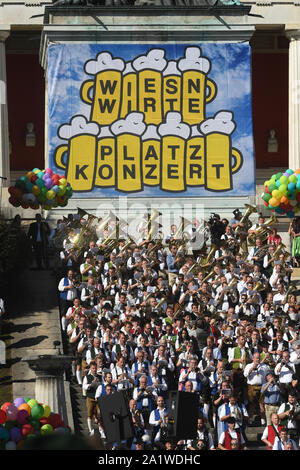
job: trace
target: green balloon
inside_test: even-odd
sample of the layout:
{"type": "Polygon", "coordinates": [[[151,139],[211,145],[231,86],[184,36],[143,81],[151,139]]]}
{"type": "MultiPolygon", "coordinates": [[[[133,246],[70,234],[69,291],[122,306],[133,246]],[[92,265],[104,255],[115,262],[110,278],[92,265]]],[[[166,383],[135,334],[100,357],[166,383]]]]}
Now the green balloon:
{"type": "Polygon", "coordinates": [[[280,183],[283,185],[287,185],[288,183],[288,177],[287,177],[283,175],[283,176],[280,177],[280,183]]]}
{"type": "Polygon", "coordinates": [[[262,198],[265,202],[268,202],[271,198],[273,196],[269,195],[271,194],[265,193],[262,198]]]}
{"type": "Polygon", "coordinates": [[[270,193],[271,193],[278,188],[277,187],[275,184],[270,184],[272,185],[269,185],[268,189],[270,193]]]}
{"type": "Polygon", "coordinates": [[[288,191],[287,189],[287,185],[285,184],[281,184],[278,189],[279,189],[280,192],[284,195],[286,195],[288,191]]]}
{"type": "Polygon", "coordinates": [[[31,410],[31,415],[34,420],[38,420],[41,419],[44,413],[44,409],[43,406],[37,403],[37,404],[34,405],[31,410]]]}
{"type": "Polygon", "coordinates": [[[280,179],[280,177],[284,174],[282,172],[278,172],[275,176],[277,177],[275,178],[276,180],[280,179]]]}
{"type": "Polygon", "coordinates": [[[36,399],[35,399],[31,399],[26,403],[32,408],[39,403],[38,402],[36,399]]]}
{"type": "Polygon", "coordinates": [[[40,434],[43,435],[48,435],[52,433],[53,433],[53,428],[50,424],[46,424],[42,426],[40,430],[40,434]]]}
{"type": "Polygon", "coordinates": [[[40,426],[40,423],[38,419],[34,419],[30,418],[29,421],[29,422],[35,430],[39,430],[40,426]]]}

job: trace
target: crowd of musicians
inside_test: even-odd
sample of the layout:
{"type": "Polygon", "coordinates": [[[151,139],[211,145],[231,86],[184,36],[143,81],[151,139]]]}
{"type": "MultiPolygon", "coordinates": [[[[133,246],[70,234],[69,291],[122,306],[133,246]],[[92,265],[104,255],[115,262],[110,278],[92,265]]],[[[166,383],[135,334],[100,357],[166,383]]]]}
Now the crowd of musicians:
{"type": "MultiPolygon", "coordinates": [[[[249,449],[246,430],[250,426],[265,426],[261,445],[271,450],[295,450],[299,448],[300,403],[299,390],[300,351],[298,303],[291,277],[298,260],[297,253],[284,245],[274,225],[278,222],[275,217],[265,220],[260,214],[256,223],[250,223],[250,217],[257,210],[247,205],[244,215],[236,209],[231,220],[223,219],[216,213],[207,221],[193,221],[189,230],[179,235],[178,226],[172,225],[169,234],[159,238],[152,237],[151,214],[142,221],[139,227],[140,239],[124,238],[109,219],[98,219],[82,211],[58,221],[52,242],[57,254],[56,266],[60,266],[58,286],[62,327],[68,346],[74,354],[72,369],[73,380],[81,386],[88,413],[88,428],[90,433],[99,432],[108,449],[115,445],[107,441],[97,398],[125,389],[135,431],[135,438],[125,444],[133,449],[179,449],[204,450],[249,449]],[[170,389],[196,393],[199,398],[199,410],[197,438],[181,441],[168,437],[168,401],[170,389]],[[189,244],[201,229],[204,233],[203,244],[195,249],[189,244]]],[[[291,223],[289,232],[293,246],[298,234],[298,218],[291,223]]]]}

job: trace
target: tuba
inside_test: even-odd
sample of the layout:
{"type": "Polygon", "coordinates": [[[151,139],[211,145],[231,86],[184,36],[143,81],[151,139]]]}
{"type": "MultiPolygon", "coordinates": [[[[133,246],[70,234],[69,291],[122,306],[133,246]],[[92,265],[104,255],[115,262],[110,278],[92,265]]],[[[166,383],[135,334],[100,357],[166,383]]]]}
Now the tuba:
{"type": "Polygon", "coordinates": [[[272,225],[278,222],[278,219],[273,215],[262,225],[264,226],[260,227],[256,230],[257,234],[251,234],[248,236],[248,240],[250,244],[255,245],[256,238],[261,238],[262,242],[266,242],[268,238],[269,234],[269,232],[267,228],[267,226],[272,225]]]}
{"type": "MultiPolygon", "coordinates": [[[[245,214],[242,217],[240,221],[240,223],[245,223],[249,218],[252,213],[256,213],[257,211],[257,209],[255,207],[248,204],[245,204],[246,210],[245,214]]],[[[242,227],[238,226],[237,226],[234,231],[234,233],[236,236],[240,235],[240,233],[243,229],[242,227]]]]}

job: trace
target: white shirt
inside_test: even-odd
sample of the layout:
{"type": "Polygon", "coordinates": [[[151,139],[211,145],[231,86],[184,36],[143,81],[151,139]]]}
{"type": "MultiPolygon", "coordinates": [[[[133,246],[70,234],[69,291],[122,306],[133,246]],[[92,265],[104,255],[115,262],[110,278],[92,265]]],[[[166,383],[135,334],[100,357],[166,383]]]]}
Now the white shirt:
{"type": "Polygon", "coordinates": [[[281,366],[281,363],[278,363],[275,368],[274,370],[275,374],[279,376],[279,382],[283,384],[286,383],[291,383],[292,381],[292,377],[295,372],[295,365],[291,362],[289,361],[288,365],[291,367],[292,371],[292,373],[284,364],[282,367],[281,366]],[[279,370],[280,368],[280,366],[281,368],[281,370],[279,370]]]}
{"type": "MultiPolygon", "coordinates": [[[[232,431],[228,430],[229,433],[231,437],[231,439],[238,439],[238,436],[235,430],[232,431]]],[[[222,446],[224,444],[225,438],[225,432],[222,432],[221,436],[220,437],[219,442],[222,446]]],[[[241,444],[244,444],[245,442],[244,438],[243,438],[242,434],[240,434],[241,440],[241,444]]]]}
{"type": "MultiPolygon", "coordinates": [[[[67,300],[69,301],[73,301],[77,296],[77,289],[75,288],[65,289],[66,285],[65,287],[64,282],[65,278],[62,278],[59,283],[58,288],[59,292],[63,292],[67,291],[67,300]]],[[[72,281],[68,278],[68,285],[72,284],[72,281]]]]}
{"type": "Polygon", "coordinates": [[[270,369],[266,365],[260,364],[258,364],[257,369],[257,370],[250,372],[251,369],[254,363],[253,362],[251,363],[246,365],[245,369],[244,370],[244,375],[247,379],[247,383],[250,385],[262,385],[265,381],[266,372],[270,369]]]}
{"type": "MultiPolygon", "coordinates": [[[[273,444],[272,450],[281,450],[285,450],[284,448],[284,442],[283,444],[281,440],[281,446],[282,448],[280,449],[279,446],[280,439],[276,436],[274,442],[274,446],[273,444]]],[[[290,443],[292,443],[292,446],[293,450],[297,450],[297,447],[295,441],[291,439],[287,439],[286,443],[285,444],[290,443]]]]}

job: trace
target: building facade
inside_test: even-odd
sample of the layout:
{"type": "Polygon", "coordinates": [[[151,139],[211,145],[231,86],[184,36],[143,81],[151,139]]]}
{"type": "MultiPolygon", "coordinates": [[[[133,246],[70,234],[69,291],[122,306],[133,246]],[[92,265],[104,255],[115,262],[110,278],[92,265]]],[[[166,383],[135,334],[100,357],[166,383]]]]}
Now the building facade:
{"type": "MultiPolygon", "coordinates": [[[[8,202],[7,188],[20,176],[35,167],[46,168],[49,163],[49,120],[47,70],[47,52],[50,44],[79,44],[88,42],[113,44],[136,43],[175,43],[241,44],[249,41],[251,48],[251,68],[252,114],[255,161],[255,175],[256,195],[228,197],[224,195],[199,198],[205,206],[206,214],[221,211],[228,217],[236,207],[243,208],[245,203],[257,204],[258,208],[263,209],[261,197],[263,182],[276,172],[289,167],[295,169],[300,167],[299,147],[300,129],[300,3],[288,1],[274,2],[268,0],[253,2],[230,2],[226,0],[215,2],[197,1],[157,1],[117,2],[99,2],[95,5],[65,5],[62,0],[54,4],[37,0],[15,1],[3,0],[0,6],[0,78],[1,82],[0,153],[2,185],[2,207],[9,218],[17,213],[31,218],[35,211],[13,208],[8,202]]],[[[76,195],[64,210],[76,210],[77,205],[87,210],[95,211],[98,203],[96,197],[84,198],[76,195]]],[[[174,201],[167,197],[158,199],[158,206],[167,209],[174,201]]],[[[52,216],[58,216],[58,211],[50,211],[52,216]]],[[[186,197],[185,204],[195,199],[186,197]]],[[[129,205],[138,202],[129,198],[129,205]]]]}

